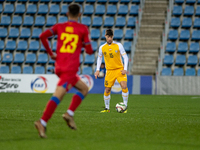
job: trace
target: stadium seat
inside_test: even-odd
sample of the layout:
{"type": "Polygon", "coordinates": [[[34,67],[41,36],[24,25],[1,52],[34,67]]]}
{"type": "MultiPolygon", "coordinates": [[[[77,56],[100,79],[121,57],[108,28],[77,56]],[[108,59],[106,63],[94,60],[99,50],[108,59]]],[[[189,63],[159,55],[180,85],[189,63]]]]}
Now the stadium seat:
{"type": "Polygon", "coordinates": [[[133,42],[125,41],[123,45],[126,52],[130,52],[131,51],[132,43],[133,42]]]}
{"type": "Polygon", "coordinates": [[[80,64],[83,63],[83,54],[80,54],[79,58],[80,62],[80,64]]]}
{"type": "Polygon", "coordinates": [[[8,74],[9,72],[9,66],[0,66],[0,73],[3,74],[8,74]]]}
{"type": "Polygon", "coordinates": [[[90,55],[86,54],[84,64],[90,64],[90,65],[94,63],[95,62],[95,58],[94,54],[90,55]]]}
{"type": "Polygon", "coordinates": [[[92,41],[91,43],[93,51],[97,51],[98,45],[97,47],[97,42],[96,41],[92,41]]]}
{"type": "Polygon", "coordinates": [[[104,23],[104,27],[112,27],[114,24],[114,18],[112,17],[105,17],[104,23]]]}
{"type": "Polygon", "coordinates": [[[130,17],[128,18],[127,27],[135,27],[136,19],[136,17],[130,17]]]}
{"type": "MultiPolygon", "coordinates": [[[[1,52],[4,48],[4,41],[2,40],[0,40],[0,50],[1,52]]],[[[0,54],[0,59],[1,59],[1,55],[0,54]]],[[[1,61],[1,60],[0,60],[0,61],[1,61]]]]}
{"type": "Polygon", "coordinates": [[[108,1],[106,0],[97,0],[98,3],[106,3],[108,1]]]}
{"type": "Polygon", "coordinates": [[[1,13],[3,9],[2,4],[0,4],[0,13],[1,13]]]}
{"type": "Polygon", "coordinates": [[[84,8],[83,16],[84,15],[92,15],[94,13],[94,9],[93,5],[90,5],[86,4],[84,8]]]}
{"type": "Polygon", "coordinates": [[[197,65],[198,61],[197,55],[189,55],[187,62],[187,65],[193,66],[197,65]]]}
{"type": "Polygon", "coordinates": [[[185,74],[185,76],[196,76],[196,73],[195,68],[187,68],[185,74]]]}
{"type": "Polygon", "coordinates": [[[95,3],[97,1],[95,0],[86,0],[86,3],[95,3]]]}
{"type": "Polygon", "coordinates": [[[180,37],[179,39],[182,40],[188,40],[190,37],[190,31],[188,30],[181,30],[180,37]]]}
{"type": "Polygon", "coordinates": [[[25,63],[31,63],[32,64],[36,62],[36,55],[33,53],[28,53],[26,57],[26,59],[25,63]]]}
{"type": "Polygon", "coordinates": [[[53,47],[52,50],[55,51],[56,51],[57,46],[57,42],[56,39],[53,43],[53,47]]]}
{"type": "Polygon", "coordinates": [[[91,22],[91,17],[90,17],[85,16],[81,18],[81,23],[87,26],[90,26],[91,22]]]}
{"type": "Polygon", "coordinates": [[[96,15],[103,15],[105,12],[105,6],[103,5],[96,5],[95,14],[96,15]]]}
{"type": "Polygon", "coordinates": [[[60,16],[58,20],[58,23],[62,23],[68,21],[68,18],[64,16],[60,16]]]}
{"type": "Polygon", "coordinates": [[[19,29],[17,28],[10,28],[8,38],[18,38],[19,34],[19,29]]]}
{"type": "Polygon", "coordinates": [[[52,60],[50,57],[49,64],[54,64],[55,62],[55,60],[52,60]]]}
{"type": "Polygon", "coordinates": [[[37,8],[36,4],[28,4],[26,14],[35,14],[37,12],[37,8]]]}
{"type": "Polygon", "coordinates": [[[92,26],[95,27],[100,27],[103,23],[102,17],[94,17],[93,20],[92,26]]]}
{"type": "Polygon", "coordinates": [[[32,32],[32,38],[39,38],[39,36],[42,32],[42,29],[40,28],[34,28],[32,32]]]}
{"type": "Polygon", "coordinates": [[[192,25],[192,18],[183,18],[182,25],[183,28],[190,28],[192,25]]]}
{"type": "Polygon", "coordinates": [[[195,18],[193,28],[200,28],[200,18],[195,18]]]}
{"type": "Polygon", "coordinates": [[[70,3],[74,1],[72,0],[63,0],[63,2],[69,2],[70,3]]]}
{"type": "Polygon", "coordinates": [[[45,70],[43,66],[36,66],[35,69],[35,74],[44,74],[45,72],[45,70]]]}
{"type": "Polygon", "coordinates": [[[6,44],[6,46],[5,50],[7,50],[14,51],[16,48],[16,41],[8,40],[6,44]]]}
{"type": "Polygon", "coordinates": [[[176,76],[183,76],[184,74],[183,68],[175,68],[174,71],[173,75],[176,76]]]}
{"type": "Polygon", "coordinates": [[[119,1],[117,0],[109,0],[109,3],[117,3],[119,1]]]}
{"type": "Polygon", "coordinates": [[[117,9],[116,5],[109,5],[107,6],[107,10],[106,14],[109,15],[115,15],[117,13],[117,9]]]}
{"type": "Polygon", "coordinates": [[[163,76],[171,76],[172,74],[171,68],[163,68],[161,74],[163,76]]]}
{"type": "Polygon", "coordinates": [[[166,52],[172,53],[176,51],[176,43],[174,42],[168,42],[166,46],[166,52]]]}
{"type": "Polygon", "coordinates": [[[55,67],[53,66],[51,66],[47,68],[47,70],[46,74],[53,74],[54,72],[55,67]]]}
{"type": "Polygon", "coordinates": [[[5,4],[3,13],[10,14],[12,14],[14,11],[14,5],[12,4],[5,4]]]}
{"type": "Polygon", "coordinates": [[[179,42],[178,47],[178,48],[177,52],[180,53],[186,53],[188,50],[188,46],[187,42],[179,42]]]}
{"type": "Polygon", "coordinates": [[[132,3],[140,3],[140,0],[132,0],[132,3]]]}
{"type": "Polygon", "coordinates": [[[138,15],[139,7],[138,5],[132,5],[130,9],[130,13],[128,14],[133,15],[138,15]]]}
{"type": "Polygon", "coordinates": [[[75,0],[75,2],[79,3],[83,3],[85,1],[83,0],[75,0]]]}
{"type": "Polygon", "coordinates": [[[192,36],[192,40],[200,40],[200,30],[193,30],[192,36]]]}
{"type": "Polygon", "coordinates": [[[192,53],[198,53],[199,51],[199,43],[195,42],[194,42],[190,44],[190,47],[189,52],[192,53]]]}
{"type": "Polygon", "coordinates": [[[172,40],[176,40],[178,37],[178,30],[170,30],[168,35],[168,39],[172,40]]]}
{"type": "Polygon", "coordinates": [[[61,8],[61,12],[60,13],[61,15],[65,15],[68,11],[68,5],[67,4],[63,4],[61,8]]]}
{"type": "Polygon", "coordinates": [[[101,36],[101,39],[105,39],[105,35],[106,29],[103,29],[101,36]]]}
{"type": "Polygon", "coordinates": [[[116,18],[116,22],[115,26],[118,27],[124,27],[126,25],[126,21],[125,17],[118,17],[116,18]]]}
{"type": "Polygon", "coordinates": [[[129,3],[131,1],[129,0],[121,0],[120,3],[129,3]]]}
{"type": "Polygon", "coordinates": [[[19,66],[12,66],[11,70],[11,74],[21,74],[21,67],[19,66]]]}
{"type": "Polygon", "coordinates": [[[17,4],[15,10],[15,14],[24,14],[25,12],[25,5],[23,4],[17,4]]]}
{"type": "Polygon", "coordinates": [[[18,41],[17,51],[26,51],[26,50],[28,47],[27,41],[18,41]]]}
{"type": "Polygon", "coordinates": [[[55,4],[52,4],[50,7],[49,15],[50,14],[58,14],[60,10],[59,5],[55,4]]]}
{"type": "Polygon", "coordinates": [[[132,40],[133,39],[134,31],[133,29],[127,29],[125,35],[124,39],[132,40]]]}
{"type": "Polygon", "coordinates": [[[18,2],[22,2],[23,3],[27,2],[27,0],[18,0],[18,2]]]}
{"type": "Polygon", "coordinates": [[[12,21],[12,26],[20,26],[22,23],[22,17],[20,16],[13,16],[12,21]]]}
{"type": "Polygon", "coordinates": [[[6,38],[7,36],[7,28],[0,28],[0,38],[6,38]]]}
{"type": "Polygon", "coordinates": [[[119,6],[118,15],[124,15],[128,14],[128,5],[121,5],[119,6]]]}
{"type": "Polygon", "coordinates": [[[35,22],[35,26],[44,26],[45,22],[45,20],[44,16],[36,16],[35,22]]]}
{"type": "Polygon", "coordinates": [[[33,17],[31,16],[25,16],[23,24],[25,26],[32,26],[34,22],[33,19],[33,17]]]}
{"type": "Polygon", "coordinates": [[[21,29],[20,38],[29,38],[31,36],[31,32],[29,28],[23,28],[21,29]]]}
{"type": "Polygon", "coordinates": [[[197,4],[200,4],[200,0],[197,0],[197,4]]]}
{"type": "Polygon", "coordinates": [[[44,4],[41,4],[39,5],[38,14],[47,14],[48,12],[48,5],[44,4]]]}
{"type": "Polygon", "coordinates": [[[175,0],[175,3],[181,4],[184,3],[184,0],[175,0]]]}
{"type": "Polygon", "coordinates": [[[98,39],[100,36],[100,30],[98,29],[92,29],[91,32],[91,38],[94,39],[98,39]]]}
{"type": "Polygon", "coordinates": [[[11,53],[4,53],[2,61],[2,63],[11,63],[13,59],[13,54],[11,53]]]}
{"type": "Polygon", "coordinates": [[[186,63],[186,59],[185,55],[177,55],[176,58],[175,65],[184,65],[186,63]]]}
{"type": "Polygon", "coordinates": [[[43,53],[38,55],[38,59],[37,63],[40,64],[46,64],[48,60],[48,57],[46,53],[43,53]]]}
{"type": "Polygon", "coordinates": [[[38,51],[39,49],[39,41],[30,41],[29,46],[29,51],[38,51]]]}
{"type": "Polygon", "coordinates": [[[33,69],[32,66],[24,66],[23,69],[23,74],[32,74],[33,73],[33,69]]]}
{"type": "Polygon", "coordinates": [[[93,74],[92,71],[92,67],[84,67],[82,71],[82,74],[92,75],[93,74]]]}
{"type": "Polygon", "coordinates": [[[198,69],[197,74],[197,76],[200,76],[200,69],[198,69]]]}
{"type": "Polygon", "coordinates": [[[123,30],[121,29],[115,29],[114,32],[114,38],[112,39],[121,40],[123,37],[123,30]]]}
{"type": "Polygon", "coordinates": [[[173,9],[173,13],[172,14],[176,16],[180,16],[182,13],[182,6],[177,6],[175,5],[173,9]]]}
{"type": "Polygon", "coordinates": [[[196,9],[196,14],[194,15],[199,16],[200,16],[200,6],[197,6],[196,9]]]}
{"type": "Polygon", "coordinates": [[[52,16],[48,16],[46,26],[52,26],[56,24],[57,22],[57,21],[56,17],[52,16]]]}
{"type": "Polygon", "coordinates": [[[173,55],[165,55],[163,62],[164,65],[171,65],[175,62],[174,61],[173,55]]]}
{"type": "Polygon", "coordinates": [[[1,19],[1,24],[0,25],[7,26],[9,26],[11,22],[10,16],[2,16],[1,19]]]}
{"type": "Polygon", "coordinates": [[[184,15],[188,16],[192,16],[194,13],[194,7],[192,6],[185,6],[184,13],[184,15]]]}
{"type": "Polygon", "coordinates": [[[171,20],[170,26],[174,28],[178,28],[180,25],[180,18],[178,17],[173,17],[171,20]]]}

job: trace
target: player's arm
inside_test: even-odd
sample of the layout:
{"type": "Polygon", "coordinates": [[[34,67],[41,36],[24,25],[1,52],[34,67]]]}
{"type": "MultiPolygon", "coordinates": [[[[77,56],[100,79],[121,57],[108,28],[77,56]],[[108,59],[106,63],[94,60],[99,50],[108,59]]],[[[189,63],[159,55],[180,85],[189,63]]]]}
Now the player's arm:
{"type": "Polygon", "coordinates": [[[86,26],[85,34],[84,35],[84,39],[82,40],[84,40],[83,44],[85,48],[86,52],[86,53],[91,54],[95,53],[94,52],[91,45],[91,41],[90,41],[88,28],[86,26]]]}
{"type": "Polygon", "coordinates": [[[128,63],[128,57],[125,50],[124,49],[124,48],[120,42],[119,47],[120,53],[122,56],[124,60],[124,70],[122,70],[122,74],[126,74],[127,73],[128,63]]]}
{"type": "Polygon", "coordinates": [[[53,28],[48,29],[40,34],[40,39],[47,52],[51,57],[51,58],[55,60],[56,56],[54,53],[53,55],[53,53],[50,47],[49,48],[48,38],[52,36],[53,35],[55,35],[56,31],[56,26],[51,27],[53,28]]]}
{"type": "Polygon", "coordinates": [[[99,72],[102,61],[102,50],[100,46],[97,60],[97,66],[95,74],[95,75],[96,80],[98,75],[99,77],[99,72]]]}

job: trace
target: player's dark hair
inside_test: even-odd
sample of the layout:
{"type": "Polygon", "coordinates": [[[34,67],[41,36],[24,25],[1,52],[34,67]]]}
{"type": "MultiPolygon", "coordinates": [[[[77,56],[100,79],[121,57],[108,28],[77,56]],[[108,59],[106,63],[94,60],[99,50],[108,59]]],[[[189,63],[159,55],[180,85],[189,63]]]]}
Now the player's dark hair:
{"type": "Polygon", "coordinates": [[[73,17],[77,17],[79,15],[80,11],[80,6],[79,5],[75,3],[71,3],[68,7],[68,10],[69,14],[73,17]]]}
{"type": "Polygon", "coordinates": [[[113,36],[113,30],[111,29],[107,29],[106,31],[106,35],[111,36],[113,36]]]}

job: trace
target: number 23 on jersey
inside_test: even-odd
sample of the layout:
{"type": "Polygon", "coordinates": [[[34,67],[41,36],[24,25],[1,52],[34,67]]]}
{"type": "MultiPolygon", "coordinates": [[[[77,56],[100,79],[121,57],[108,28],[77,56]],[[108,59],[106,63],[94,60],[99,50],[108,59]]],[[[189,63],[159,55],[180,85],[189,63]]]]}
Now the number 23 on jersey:
{"type": "Polygon", "coordinates": [[[63,53],[74,53],[77,47],[78,39],[79,41],[79,36],[76,34],[62,33],[60,39],[63,40],[63,44],[61,48],[60,47],[60,52],[63,53]]]}

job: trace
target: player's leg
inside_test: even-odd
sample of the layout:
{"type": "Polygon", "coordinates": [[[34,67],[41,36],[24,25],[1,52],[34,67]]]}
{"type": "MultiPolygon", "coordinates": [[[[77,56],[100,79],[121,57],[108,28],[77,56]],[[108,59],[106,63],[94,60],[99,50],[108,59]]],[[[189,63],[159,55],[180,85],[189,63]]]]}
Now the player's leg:
{"type": "Polygon", "coordinates": [[[111,95],[110,97],[111,87],[105,87],[104,95],[104,99],[105,109],[102,111],[100,112],[110,112],[110,101],[111,95]]]}
{"type": "Polygon", "coordinates": [[[79,79],[74,86],[77,90],[78,88],[78,91],[73,97],[70,105],[66,113],[64,115],[63,113],[63,118],[67,123],[68,126],[72,129],[76,130],[76,128],[77,128],[73,118],[75,110],[76,110],[81,103],[83,99],[84,99],[88,92],[88,88],[86,84],[82,81],[79,79]]]}
{"type": "Polygon", "coordinates": [[[107,70],[105,78],[104,86],[105,86],[104,96],[104,100],[105,108],[102,112],[101,110],[102,114],[104,112],[110,112],[110,103],[111,95],[110,97],[111,88],[113,85],[115,81],[115,72],[113,71],[109,71],[107,70]]]}
{"type": "Polygon", "coordinates": [[[52,117],[52,115],[60,102],[63,98],[66,92],[66,89],[62,86],[57,86],[55,91],[53,95],[48,102],[41,118],[41,119],[35,122],[35,126],[37,129],[39,133],[40,137],[45,138],[46,138],[45,132],[48,120],[52,117]]]}
{"type": "Polygon", "coordinates": [[[127,107],[128,103],[128,99],[129,93],[127,86],[127,82],[125,81],[121,81],[120,83],[122,90],[122,94],[123,102],[127,107]]]}

